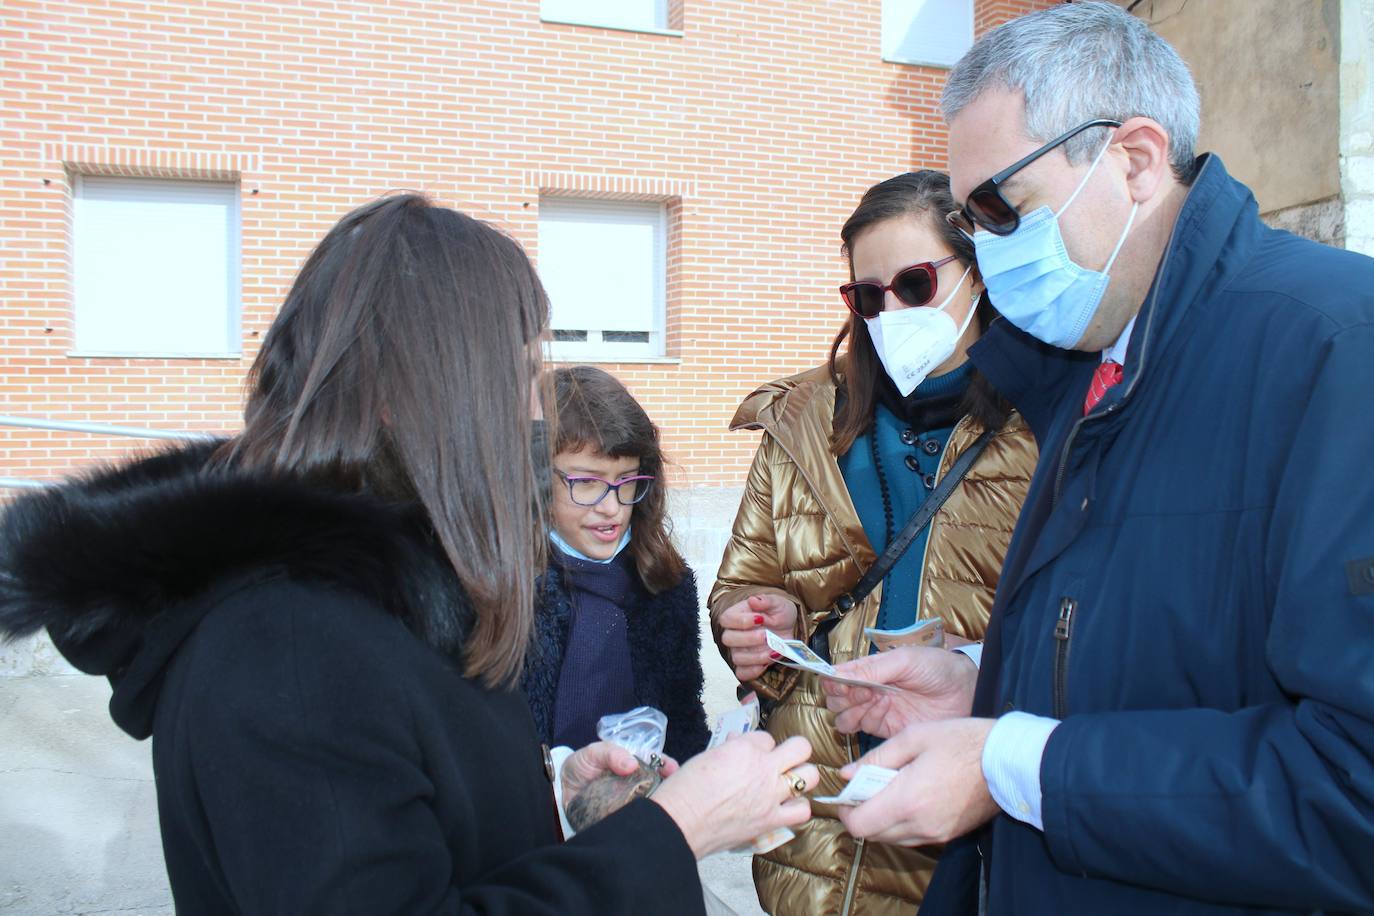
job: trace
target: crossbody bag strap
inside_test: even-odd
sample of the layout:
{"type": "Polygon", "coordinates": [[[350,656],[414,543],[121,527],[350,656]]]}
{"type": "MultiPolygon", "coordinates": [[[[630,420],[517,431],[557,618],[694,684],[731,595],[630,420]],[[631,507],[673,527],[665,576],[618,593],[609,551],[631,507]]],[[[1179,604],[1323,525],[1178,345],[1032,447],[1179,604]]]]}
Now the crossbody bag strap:
{"type": "Polygon", "coordinates": [[[852,589],[837,598],[828,615],[817,623],[810,640],[811,648],[818,653],[817,645],[852,609],[863,601],[883,580],[919,534],[928,526],[935,515],[962,480],[995,435],[996,430],[986,430],[963,452],[902,529],[852,589]]]}

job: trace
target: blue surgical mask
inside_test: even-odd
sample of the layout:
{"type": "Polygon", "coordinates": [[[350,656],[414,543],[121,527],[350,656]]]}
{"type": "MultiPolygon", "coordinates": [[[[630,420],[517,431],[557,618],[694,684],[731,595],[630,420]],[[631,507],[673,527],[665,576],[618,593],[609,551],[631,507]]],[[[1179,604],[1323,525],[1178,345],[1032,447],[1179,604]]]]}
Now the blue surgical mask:
{"type": "Polygon", "coordinates": [[[549,532],[551,540],[559,550],[571,557],[588,562],[605,565],[614,561],[629,544],[631,535],[631,528],[627,525],[621,540],[618,545],[615,552],[609,559],[595,559],[584,554],[574,547],[555,530],[551,528],[549,532]]]}
{"type": "Polygon", "coordinates": [[[1108,273],[1128,235],[1139,205],[1134,202],[1127,223],[1102,271],[1090,271],[1073,262],[1067,252],[1058,219],[1080,193],[1110,145],[1104,146],[1076,189],[1057,213],[1044,205],[1022,218],[1016,231],[1006,237],[979,230],[973,237],[981,277],[997,310],[1012,323],[1037,339],[1061,348],[1070,348],[1080,341],[1102,300],[1109,282],[1108,273]]]}

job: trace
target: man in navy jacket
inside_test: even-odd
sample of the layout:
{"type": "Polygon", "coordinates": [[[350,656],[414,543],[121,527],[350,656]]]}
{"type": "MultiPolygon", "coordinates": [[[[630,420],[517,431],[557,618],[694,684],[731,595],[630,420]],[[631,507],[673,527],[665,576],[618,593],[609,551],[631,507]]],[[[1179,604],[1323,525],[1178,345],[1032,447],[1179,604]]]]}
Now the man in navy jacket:
{"type": "MultiPolygon", "coordinates": [[[[1199,107],[1191,79],[1172,47],[1113,4],[1082,2],[1018,19],[984,36],[955,68],[944,93],[957,224],[973,234],[984,282],[1003,315],[972,352],[978,367],[1021,410],[1041,445],[1040,462],[1006,561],[980,668],[939,650],[901,650],[852,663],[851,673],[907,688],[897,696],[827,685],[840,727],[892,737],[864,760],[902,770],[886,791],[842,816],[852,833],[886,842],[937,843],[980,829],[984,902],[994,915],[1374,911],[1374,292],[1374,261],[1266,228],[1248,189],[1228,175],[1216,156],[1193,157],[1199,107]]],[[[940,913],[955,865],[938,871],[927,904],[940,913]]]]}

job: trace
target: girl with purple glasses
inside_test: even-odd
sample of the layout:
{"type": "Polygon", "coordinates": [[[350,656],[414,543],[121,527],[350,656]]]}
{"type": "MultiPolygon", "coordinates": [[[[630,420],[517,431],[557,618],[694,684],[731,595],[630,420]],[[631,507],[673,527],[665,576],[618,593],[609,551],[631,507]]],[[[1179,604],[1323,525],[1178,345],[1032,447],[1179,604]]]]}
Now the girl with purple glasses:
{"type": "Polygon", "coordinates": [[[695,578],[671,540],[662,476],[663,460],[658,431],[641,406],[618,380],[599,368],[580,366],[550,372],[547,398],[554,427],[549,568],[538,586],[534,640],[522,681],[540,735],[547,744],[580,747],[595,740],[598,718],[640,706],[653,706],[669,717],[665,752],[682,761],[704,748],[708,735],[701,697],[703,678],[700,659],[699,610],[695,578]]]}

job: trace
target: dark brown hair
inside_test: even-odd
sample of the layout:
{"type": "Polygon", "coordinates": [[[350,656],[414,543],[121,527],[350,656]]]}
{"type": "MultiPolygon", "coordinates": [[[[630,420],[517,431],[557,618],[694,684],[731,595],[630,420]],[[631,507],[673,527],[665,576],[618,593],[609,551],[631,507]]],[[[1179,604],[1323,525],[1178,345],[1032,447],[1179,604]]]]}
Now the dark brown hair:
{"type": "Polygon", "coordinates": [[[612,458],[639,458],[640,473],[656,477],[647,495],[632,507],[630,551],[642,583],[652,595],[678,585],[684,574],[687,564],[672,543],[664,474],[664,461],[658,429],[622,383],[607,372],[589,365],[555,369],[551,374],[554,411],[553,455],[588,448],[612,458]]]}
{"type": "Polygon", "coordinates": [[[463,650],[466,674],[492,685],[513,683],[520,673],[532,626],[533,572],[538,561],[537,490],[531,461],[531,385],[539,369],[538,336],[548,320],[546,294],[519,244],[488,225],[409,193],[383,198],[350,212],[331,229],[303,265],[251,369],[243,433],[230,443],[220,457],[241,467],[298,475],[356,491],[419,501],[476,614],[463,650]]]}
{"type": "MultiPolygon", "coordinates": [[[[930,169],[898,175],[870,187],[840,231],[845,255],[850,263],[850,275],[853,280],[852,249],[857,237],[875,225],[895,218],[916,216],[925,219],[948,248],[965,266],[974,265],[973,276],[977,277],[974,246],[970,240],[947,222],[944,215],[955,209],[947,175],[930,169]]],[[[832,453],[841,456],[872,423],[877,385],[883,371],[864,320],[852,314],[831,345],[828,364],[831,377],[844,391],[844,399],[837,410],[831,440],[832,453]],[[842,356],[839,351],[846,339],[849,343],[842,356]]],[[[976,369],[962,403],[962,410],[985,428],[996,429],[1004,425],[1011,408],[976,369]]],[[[998,316],[985,291],[975,317],[982,331],[998,316]]]]}

